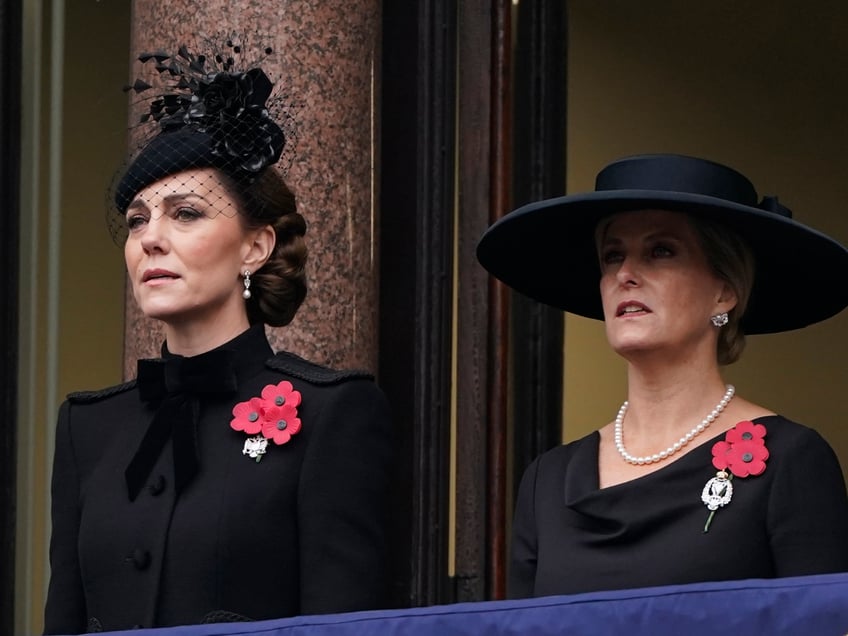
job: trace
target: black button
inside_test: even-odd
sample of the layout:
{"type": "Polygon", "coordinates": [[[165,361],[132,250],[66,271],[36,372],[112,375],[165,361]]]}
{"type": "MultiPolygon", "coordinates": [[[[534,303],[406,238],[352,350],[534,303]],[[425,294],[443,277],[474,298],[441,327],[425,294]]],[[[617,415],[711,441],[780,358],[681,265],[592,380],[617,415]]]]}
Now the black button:
{"type": "Polygon", "coordinates": [[[144,626],[140,624],[136,624],[132,626],[132,629],[136,630],[137,629],[143,629],[144,627],[144,626]]]}
{"type": "Polygon", "coordinates": [[[156,496],[160,495],[165,489],[166,485],[166,481],[164,476],[160,474],[148,485],[148,489],[152,496],[156,496]]]}
{"type": "Polygon", "coordinates": [[[151,556],[149,552],[140,548],[136,548],[131,555],[131,559],[136,569],[141,570],[148,568],[151,562],[151,556]]]}

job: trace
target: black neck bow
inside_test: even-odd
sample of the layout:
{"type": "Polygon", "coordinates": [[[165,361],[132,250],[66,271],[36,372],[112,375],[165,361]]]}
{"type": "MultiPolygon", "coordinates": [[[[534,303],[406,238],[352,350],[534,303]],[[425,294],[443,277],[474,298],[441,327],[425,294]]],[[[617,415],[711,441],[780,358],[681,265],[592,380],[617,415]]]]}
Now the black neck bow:
{"type": "Polygon", "coordinates": [[[130,501],[134,501],[148,478],[169,437],[173,440],[174,471],[175,489],[178,494],[192,480],[198,470],[199,462],[197,447],[197,425],[200,412],[200,397],[204,395],[230,393],[237,389],[237,379],[233,364],[233,351],[218,349],[192,358],[176,357],[138,361],[137,383],[141,400],[159,406],[135,454],[126,469],[125,474],[130,501]]]}

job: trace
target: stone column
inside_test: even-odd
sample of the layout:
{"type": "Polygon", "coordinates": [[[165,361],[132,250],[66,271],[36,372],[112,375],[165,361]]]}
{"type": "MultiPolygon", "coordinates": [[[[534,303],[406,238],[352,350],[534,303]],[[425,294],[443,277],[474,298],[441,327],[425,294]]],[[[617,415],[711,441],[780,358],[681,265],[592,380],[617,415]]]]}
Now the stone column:
{"type": "MultiPolygon", "coordinates": [[[[269,45],[276,50],[269,74],[280,78],[297,109],[295,116],[296,148],[285,178],[297,196],[299,210],[307,220],[309,295],[292,323],[287,327],[268,330],[273,348],[285,349],[316,362],[343,368],[376,368],[378,269],[375,149],[378,145],[375,108],[378,92],[380,0],[201,0],[133,0],[131,59],[143,51],[161,49],[172,52],[180,43],[195,43],[202,37],[236,32],[258,47],[269,45]]],[[[125,376],[134,377],[137,358],[157,356],[164,335],[159,324],[142,316],[128,287],[126,303],[125,376]]]]}

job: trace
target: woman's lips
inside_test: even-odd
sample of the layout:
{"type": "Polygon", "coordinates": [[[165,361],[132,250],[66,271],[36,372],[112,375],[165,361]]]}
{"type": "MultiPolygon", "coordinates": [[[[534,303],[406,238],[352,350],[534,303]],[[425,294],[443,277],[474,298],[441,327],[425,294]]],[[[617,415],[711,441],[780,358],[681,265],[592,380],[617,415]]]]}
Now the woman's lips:
{"type": "Polygon", "coordinates": [[[626,301],[619,304],[617,308],[616,315],[617,317],[643,314],[650,313],[650,309],[642,303],[635,301],[626,301]]]}
{"type": "Polygon", "coordinates": [[[160,269],[150,269],[143,272],[142,283],[156,283],[160,281],[166,281],[175,279],[179,277],[177,274],[168,270],[160,269]]]}

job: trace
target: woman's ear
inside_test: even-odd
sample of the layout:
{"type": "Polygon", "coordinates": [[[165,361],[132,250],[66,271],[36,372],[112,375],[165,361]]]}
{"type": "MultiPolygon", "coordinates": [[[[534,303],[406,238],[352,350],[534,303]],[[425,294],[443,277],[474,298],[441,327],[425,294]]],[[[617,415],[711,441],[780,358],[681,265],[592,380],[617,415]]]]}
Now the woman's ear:
{"type": "Polygon", "coordinates": [[[738,304],[738,297],[736,291],[725,281],[722,285],[719,295],[716,301],[716,313],[729,312],[738,304]]]}
{"type": "Polygon", "coordinates": [[[258,271],[268,260],[273,252],[276,241],[276,233],[271,225],[267,225],[247,233],[247,251],[243,263],[242,269],[246,269],[252,272],[258,271]]]}

